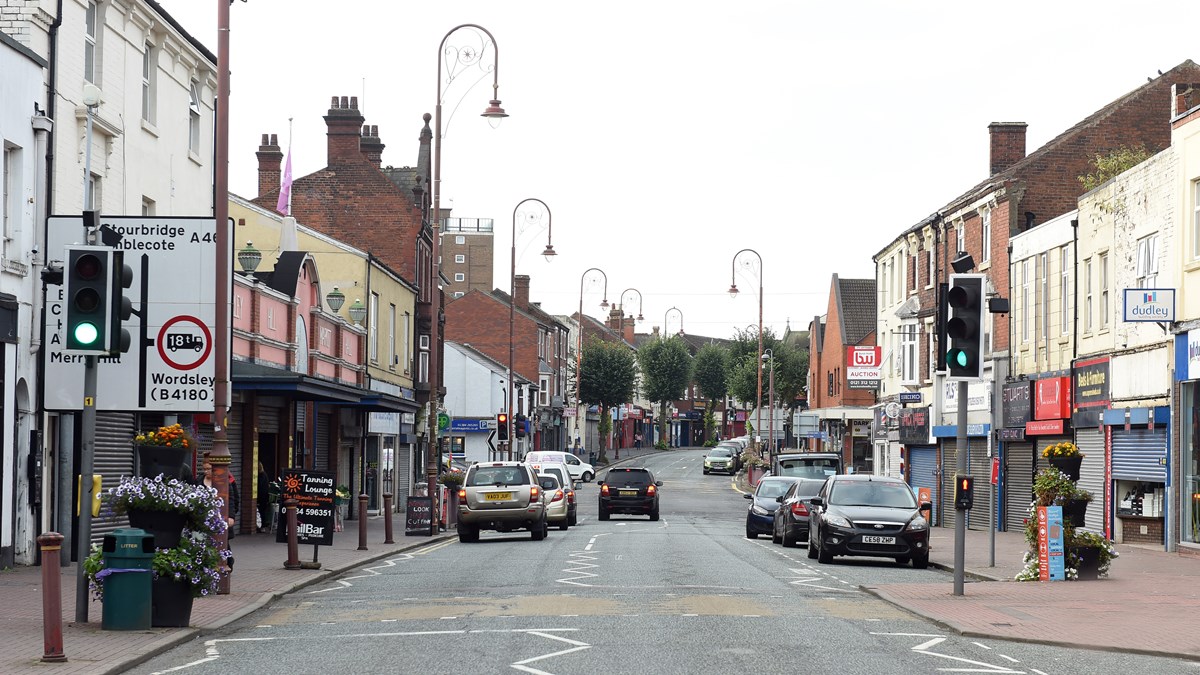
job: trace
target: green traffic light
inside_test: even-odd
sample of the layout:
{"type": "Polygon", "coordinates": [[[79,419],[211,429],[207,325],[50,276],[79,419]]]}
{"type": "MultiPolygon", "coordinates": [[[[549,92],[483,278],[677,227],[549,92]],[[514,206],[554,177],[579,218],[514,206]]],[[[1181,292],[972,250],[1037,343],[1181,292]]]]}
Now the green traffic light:
{"type": "Polygon", "coordinates": [[[94,324],[87,322],[82,322],[75,326],[73,333],[75,342],[85,347],[96,343],[99,337],[99,332],[97,328],[94,324]]]}

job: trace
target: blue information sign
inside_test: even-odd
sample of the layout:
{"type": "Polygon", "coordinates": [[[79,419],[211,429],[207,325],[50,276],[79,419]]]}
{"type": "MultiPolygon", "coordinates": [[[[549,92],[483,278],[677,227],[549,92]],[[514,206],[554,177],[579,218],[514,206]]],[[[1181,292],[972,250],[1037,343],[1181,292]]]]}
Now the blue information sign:
{"type": "Polygon", "coordinates": [[[1048,506],[1046,510],[1047,541],[1048,549],[1049,575],[1051,581],[1065,580],[1065,551],[1062,520],[1062,506],[1048,506]]]}
{"type": "Polygon", "coordinates": [[[489,418],[485,419],[469,419],[455,418],[450,420],[449,431],[457,433],[486,433],[492,430],[493,420],[489,418]]]}
{"type": "Polygon", "coordinates": [[[899,395],[899,403],[921,403],[922,399],[922,394],[919,392],[901,392],[899,395]]]}

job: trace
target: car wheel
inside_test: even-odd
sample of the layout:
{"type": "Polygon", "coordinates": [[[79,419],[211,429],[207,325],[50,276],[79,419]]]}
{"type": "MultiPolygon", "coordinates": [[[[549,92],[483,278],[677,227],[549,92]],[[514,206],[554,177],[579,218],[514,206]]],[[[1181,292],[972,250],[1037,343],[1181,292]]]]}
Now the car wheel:
{"type": "Polygon", "coordinates": [[[479,538],[479,532],[478,528],[468,525],[459,524],[458,529],[458,535],[460,543],[466,543],[477,542],[479,538]]]}
{"type": "Polygon", "coordinates": [[[757,539],[757,534],[747,525],[745,537],[748,539],[757,539]]]}
{"type": "Polygon", "coordinates": [[[531,538],[535,541],[541,541],[545,539],[548,530],[547,525],[545,520],[542,521],[531,528],[531,538]]]}
{"type": "Polygon", "coordinates": [[[772,535],[772,544],[780,544],[782,540],[781,536],[777,534],[777,532],[773,526],[772,535]]]}
{"type": "Polygon", "coordinates": [[[708,475],[710,474],[710,470],[706,468],[707,469],[703,469],[703,473],[704,475],[708,475]]]}
{"type": "Polygon", "coordinates": [[[910,558],[905,556],[900,556],[895,559],[897,564],[901,566],[907,565],[910,561],[910,558]]]}
{"type": "Polygon", "coordinates": [[[927,555],[925,556],[913,557],[912,562],[914,569],[926,569],[929,564],[929,559],[927,555]]]}
{"type": "Polygon", "coordinates": [[[571,515],[570,517],[569,515],[567,522],[568,526],[576,526],[577,524],[577,516],[575,515],[571,515]]]}
{"type": "Polygon", "coordinates": [[[569,528],[569,523],[567,519],[565,519],[559,524],[558,529],[561,531],[565,531],[569,528]]]}
{"type": "Polygon", "coordinates": [[[788,548],[793,547],[797,545],[795,540],[790,536],[790,529],[785,526],[781,538],[781,543],[783,547],[788,548]]]}
{"type": "Polygon", "coordinates": [[[659,510],[656,507],[649,515],[651,521],[658,521],[660,518],[659,510]]]}
{"type": "Polygon", "coordinates": [[[607,510],[601,509],[599,512],[598,519],[602,521],[607,521],[610,519],[610,515],[607,510]]]}
{"type": "Polygon", "coordinates": [[[823,545],[819,545],[817,549],[817,558],[820,563],[825,564],[829,564],[833,562],[833,556],[823,545]]]}
{"type": "Polygon", "coordinates": [[[586,482],[591,482],[594,476],[591,472],[584,472],[581,477],[583,482],[588,483],[586,482]]]}
{"type": "Polygon", "coordinates": [[[807,550],[807,557],[810,559],[817,559],[817,554],[816,543],[813,536],[813,534],[810,530],[810,532],[807,550]]]}

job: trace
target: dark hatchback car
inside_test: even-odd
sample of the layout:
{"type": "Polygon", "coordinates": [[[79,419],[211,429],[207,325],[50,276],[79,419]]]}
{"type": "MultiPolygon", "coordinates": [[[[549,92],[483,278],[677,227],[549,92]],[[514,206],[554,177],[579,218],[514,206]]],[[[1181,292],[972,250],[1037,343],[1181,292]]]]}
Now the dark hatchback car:
{"type": "Polygon", "coordinates": [[[754,493],[743,496],[751,501],[747,511],[746,524],[746,538],[755,539],[760,534],[768,535],[772,534],[775,510],[781,505],[777,498],[783,495],[798,479],[787,477],[768,476],[761,479],[754,493]]]}
{"type": "Polygon", "coordinates": [[[808,558],[816,558],[822,563],[832,562],[834,556],[891,557],[902,565],[910,561],[917,570],[927,568],[929,559],[929,527],[908,484],[896,478],[866,475],[837,475],[829,478],[816,497],[812,498],[811,528],[808,558]]]}
{"type": "Polygon", "coordinates": [[[817,479],[799,479],[777,500],[781,503],[774,513],[772,537],[773,543],[780,543],[786,547],[797,546],[801,543],[807,543],[809,536],[810,514],[812,509],[811,498],[817,495],[825,481],[817,479]]]}
{"type": "Polygon", "coordinates": [[[659,488],[663,485],[662,481],[657,481],[649,470],[645,468],[618,467],[609,470],[604,480],[596,482],[600,488],[599,501],[599,520],[609,520],[611,514],[648,515],[651,521],[659,521],[659,488]]]}

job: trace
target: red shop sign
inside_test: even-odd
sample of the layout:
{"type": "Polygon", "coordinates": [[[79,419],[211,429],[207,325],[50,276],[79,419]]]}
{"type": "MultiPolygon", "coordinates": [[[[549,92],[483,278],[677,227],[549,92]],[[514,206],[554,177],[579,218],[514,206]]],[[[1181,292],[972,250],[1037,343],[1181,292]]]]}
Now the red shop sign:
{"type": "Polygon", "coordinates": [[[1054,420],[1071,419],[1071,403],[1070,398],[1071,382],[1069,377],[1053,377],[1040,379],[1034,382],[1034,420],[1054,420]]]}
{"type": "Polygon", "coordinates": [[[1025,432],[1027,436],[1042,435],[1060,435],[1064,433],[1064,420],[1058,420],[1032,421],[1026,424],[1025,432]]]}

